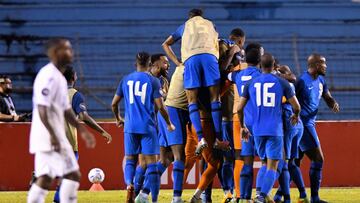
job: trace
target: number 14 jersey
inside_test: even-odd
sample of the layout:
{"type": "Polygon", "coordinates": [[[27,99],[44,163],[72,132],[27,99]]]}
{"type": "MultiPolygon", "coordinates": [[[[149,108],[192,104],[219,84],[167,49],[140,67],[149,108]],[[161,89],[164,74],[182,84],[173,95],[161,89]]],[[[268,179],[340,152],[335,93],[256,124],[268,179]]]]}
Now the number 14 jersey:
{"type": "Polygon", "coordinates": [[[147,134],[148,133],[154,132],[156,128],[154,103],[154,99],[162,97],[160,90],[161,85],[159,80],[151,75],[147,72],[133,72],[123,78],[119,84],[117,89],[116,94],[124,99],[125,113],[125,121],[124,132],[129,133],[147,134]]]}
{"type": "Polygon", "coordinates": [[[269,73],[262,73],[259,77],[255,78],[248,83],[245,87],[242,95],[240,96],[247,98],[251,104],[253,116],[253,132],[254,136],[283,136],[282,106],[282,97],[284,96],[288,99],[292,98],[295,94],[287,81],[273,74],[269,73]]]}

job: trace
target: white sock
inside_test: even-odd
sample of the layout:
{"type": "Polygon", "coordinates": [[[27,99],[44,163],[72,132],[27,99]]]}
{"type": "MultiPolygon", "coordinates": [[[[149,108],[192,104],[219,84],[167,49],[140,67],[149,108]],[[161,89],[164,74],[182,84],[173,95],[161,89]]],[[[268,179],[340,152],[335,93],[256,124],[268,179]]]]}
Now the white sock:
{"type": "Polygon", "coordinates": [[[199,189],[196,189],[195,194],[194,192],[194,196],[198,199],[200,199],[200,197],[203,191],[199,189]]]}
{"type": "Polygon", "coordinates": [[[145,193],[141,191],[140,194],[143,199],[148,199],[148,194],[145,193]]]}
{"type": "Polygon", "coordinates": [[[181,199],[181,197],[179,196],[174,196],[173,199],[175,202],[178,201],[182,200],[181,199]]]}
{"type": "Polygon", "coordinates": [[[40,187],[35,183],[33,183],[28,193],[27,202],[28,203],[44,203],[45,201],[45,199],[48,193],[48,190],[43,189],[40,187]]]}
{"type": "Polygon", "coordinates": [[[225,195],[231,192],[230,191],[230,190],[224,190],[225,195]]]}
{"type": "Polygon", "coordinates": [[[79,183],[79,182],[67,179],[63,179],[61,183],[60,192],[60,197],[61,203],[76,203],[77,201],[77,192],[80,184],[79,183]]]}

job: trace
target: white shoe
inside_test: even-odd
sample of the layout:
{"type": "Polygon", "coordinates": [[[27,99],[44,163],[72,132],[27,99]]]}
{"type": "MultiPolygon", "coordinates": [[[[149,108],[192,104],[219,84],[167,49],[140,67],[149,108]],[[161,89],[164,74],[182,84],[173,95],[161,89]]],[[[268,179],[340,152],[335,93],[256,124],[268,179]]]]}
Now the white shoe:
{"type": "Polygon", "coordinates": [[[198,199],[194,196],[193,196],[190,201],[190,203],[202,203],[202,199],[200,198],[198,199]]]}
{"type": "Polygon", "coordinates": [[[183,203],[185,202],[181,199],[180,199],[176,201],[174,199],[170,202],[173,203],[183,203]]]}
{"type": "Polygon", "coordinates": [[[141,194],[142,193],[138,194],[138,195],[135,199],[135,203],[150,203],[148,199],[143,197],[141,194]]]}
{"type": "Polygon", "coordinates": [[[195,155],[197,156],[201,155],[202,152],[204,148],[208,147],[208,145],[204,138],[202,138],[198,144],[195,151],[195,155]]]}

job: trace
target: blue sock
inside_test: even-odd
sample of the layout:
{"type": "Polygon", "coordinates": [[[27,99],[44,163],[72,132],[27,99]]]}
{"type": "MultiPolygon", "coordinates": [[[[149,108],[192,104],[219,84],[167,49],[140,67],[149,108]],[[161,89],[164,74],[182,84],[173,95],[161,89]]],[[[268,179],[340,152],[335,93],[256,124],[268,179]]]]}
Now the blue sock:
{"type": "Polygon", "coordinates": [[[282,199],[283,193],[281,188],[279,185],[279,187],[273,199],[274,199],[275,202],[279,201],[279,203],[282,199]]]}
{"type": "Polygon", "coordinates": [[[53,202],[58,203],[60,203],[60,186],[59,184],[56,188],[56,191],[54,197],[53,202]]]}
{"type": "Polygon", "coordinates": [[[222,140],[221,129],[222,118],[221,111],[221,103],[218,101],[211,103],[211,112],[213,121],[216,134],[217,139],[222,140]]]}
{"type": "Polygon", "coordinates": [[[276,173],[276,180],[279,178],[282,172],[282,170],[284,166],[285,163],[287,163],[283,160],[279,160],[279,161],[276,173]]]}
{"type": "Polygon", "coordinates": [[[240,198],[243,199],[248,199],[250,194],[250,199],[251,197],[251,191],[249,195],[249,188],[253,189],[252,188],[253,168],[253,165],[245,164],[242,169],[240,176],[240,198]],[[250,184],[250,188],[249,186],[250,184]]]}
{"type": "Polygon", "coordinates": [[[159,192],[160,188],[160,179],[159,172],[157,168],[157,163],[147,164],[147,169],[145,174],[145,178],[143,190],[144,193],[149,194],[151,191],[152,200],[153,202],[157,202],[159,192]]]}
{"type": "Polygon", "coordinates": [[[276,180],[276,174],[277,172],[273,170],[267,170],[264,176],[264,178],[261,187],[261,196],[266,197],[268,195],[272,188],[276,180]]]}
{"type": "Polygon", "coordinates": [[[232,188],[233,182],[233,162],[229,161],[224,161],[222,168],[222,173],[223,183],[222,188],[223,186],[223,190],[228,190],[232,191],[234,189],[232,188]]]}
{"type": "Polygon", "coordinates": [[[257,174],[256,183],[256,191],[259,195],[261,191],[262,180],[264,179],[264,175],[265,175],[267,169],[266,165],[262,165],[262,166],[259,170],[257,174]]]}
{"type": "Polygon", "coordinates": [[[203,133],[201,124],[200,115],[198,107],[199,106],[195,103],[191,104],[188,105],[190,119],[196,131],[198,138],[199,142],[203,137],[203,133]]]}
{"type": "Polygon", "coordinates": [[[320,200],[318,192],[319,191],[322,177],[322,169],[323,163],[321,162],[311,162],[310,173],[309,171],[310,178],[311,194],[311,198],[312,202],[315,202],[320,200]]]}
{"type": "Polygon", "coordinates": [[[173,188],[173,196],[176,197],[181,197],[183,188],[183,184],[184,168],[184,162],[179,160],[180,161],[175,161],[173,164],[173,179],[174,183],[173,188]]]}
{"type": "Polygon", "coordinates": [[[134,176],[135,176],[136,161],[134,160],[126,160],[124,177],[126,185],[129,186],[129,185],[133,185],[134,176]]]}
{"type": "Polygon", "coordinates": [[[291,202],[290,199],[290,176],[286,162],[285,162],[284,166],[283,164],[282,172],[279,178],[279,184],[282,192],[284,196],[284,202],[286,203],[291,202]]]}
{"type": "Polygon", "coordinates": [[[212,197],[212,192],[213,182],[211,182],[205,190],[205,202],[212,202],[212,200],[211,195],[212,197]]]}
{"type": "Polygon", "coordinates": [[[146,170],[147,169],[143,169],[140,165],[138,165],[135,172],[134,182],[134,186],[135,196],[137,196],[142,188],[144,182],[144,178],[146,177],[144,177],[146,170]]]}
{"type": "Polygon", "coordinates": [[[157,161],[157,166],[159,173],[160,178],[164,172],[166,169],[166,168],[160,161],[158,163],[157,161]]]}
{"type": "Polygon", "coordinates": [[[295,164],[295,159],[294,161],[293,159],[289,161],[289,171],[291,179],[294,182],[298,189],[300,194],[300,198],[306,198],[307,196],[305,188],[305,186],[302,175],[300,168],[295,164]]]}

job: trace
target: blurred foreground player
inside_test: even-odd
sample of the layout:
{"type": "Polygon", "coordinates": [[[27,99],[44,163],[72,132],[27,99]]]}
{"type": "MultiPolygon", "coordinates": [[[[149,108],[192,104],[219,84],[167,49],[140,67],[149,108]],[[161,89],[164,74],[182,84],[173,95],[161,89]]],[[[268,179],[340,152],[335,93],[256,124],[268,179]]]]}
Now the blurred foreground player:
{"type": "Polygon", "coordinates": [[[308,70],[302,75],[296,84],[296,93],[302,109],[301,118],[304,126],[304,130],[300,145],[300,149],[308,156],[311,161],[311,165],[309,175],[310,175],[311,193],[311,203],[323,203],[327,201],[320,200],[318,192],[319,192],[322,176],[322,170],[324,158],[319,139],[315,127],[315,122],[318,108],[321,98],[324,98],[327,105],[335,113],[339,112],[339,105],[331,95],[324,78],[327,66],[325,57],[318,54],[313,54],[308,57],[307,63],[308,65],[308,70]]]}
{"type": "Polygon", "coordinates": [[[34,82],[33,95],[33,115],[30,136],[30,153],[35,154],[35,175],[37,179],[35,183],[31,186],[27,199],[28,203],[43,203],[51,186],[52,180],[56,177],[63,177],[60,192],[60,197],[63,203],[73,203],[77,202],[77,191],[79,187],[80,175],[79,166],[75,157],[73,150],[66,137],[65,128],[65,121],[74,126],[81,134],[86,143],[87,147],[91,148],[95,147],[95,140],[92,134],[88,132],[86,128],[78,122],[71,108],[69,101],[67,90],[67,82],[63,75],[66,70],[66,64],[72,63],[73,54],[70,42],[64,39],[54,39],[49,41],[47,49],[47,54],[51,62],[43,67],[38,73],[34,82]]]}
{"type": "Polygon", "coordinates": [[[112,102],[112,109],[116,119],[118,127],[124,125],[124,141],[126,161],[124,178],[127,186],[128,193],[127,202],[134,202],[133,198],[134,186],[133,182],[138,154],[142,154],[146,163],[146,171],[143,189],[138,195],[135,200],[136,203],[147,203],[150,191],[152,195],[152,203],[157,202],[159,192],[160,178],[156,162],[156,155],[159,154],[159,144],[156,131],[155,114],[155,104],[158,109],[165,120],[169,131],[176,130],[169,118],[168,113],[163,103],[162,95],[160,93],[160,84],[159,80],[152,76],[148,71],[150,60],[150,55],[145,52],[139,52],[136,57],[136,71],[124,77],[121,81],[118,87],[112,102]],[[120,117],[118,105],[122,98],[124,98],[125,108],[125,121],[120,117]]]}

